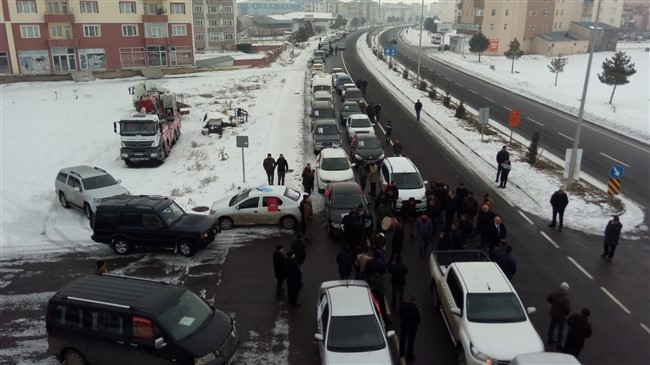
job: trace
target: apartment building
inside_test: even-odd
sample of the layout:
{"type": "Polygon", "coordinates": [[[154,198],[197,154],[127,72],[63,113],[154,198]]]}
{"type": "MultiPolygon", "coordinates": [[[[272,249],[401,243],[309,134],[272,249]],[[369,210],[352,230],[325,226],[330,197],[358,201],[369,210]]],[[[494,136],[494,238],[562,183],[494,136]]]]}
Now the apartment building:
{"type": "Polygon", "coordinates": [[[302,10],[297,10],[303,12],[326,13],[339,13],[339,6],[341,2],[337,0],[294,0],[294,2],[302,7],[302,10]]]}
{"type": "Polygon", "coordinates": [[[446,23],[454,23],[457,21],[460,14],[460,0],[440,0],[438,3],[438,16],[441,22],[446,23]]]}
{"type": "Polygon", "coordinates": [[[245,0],[236,2],[238,16],[244,16],[248,15],[252,16],[267,15],[279,15],[294,12],[302,11],[303,7],[300,3],[288,0],[245,0]]]}
{"type": "Polygon", "coordinates": [[[222,50],[228,45],[236,42],[237,10],[235,6],[235,0],[192,0],[193,35],[197,52],[222,50]]]}
{"type": "Polygon", "coordinates": [[[97,1],[61,0],[56,1],[34,0],[3,0],[0,12],[1,25],[0,44],[0,56],[6,66],[0,71],[5,74],[35,74],[64,73],[79,70],[98,70],[193,65],[192,23],[191,4],[189,0],[166,1],[162,0],[97,1]]]}
{"type": "Polygon", "coordinates": [[[377,2],[367,1],[352,1],[348,2],[338,2],[338,8],[336,13],[340,14],[344,17],[349,21],[356,17],[359,19],[365,18],[369,23],[375,23],[379,18],[379,5],[377,2]]]}

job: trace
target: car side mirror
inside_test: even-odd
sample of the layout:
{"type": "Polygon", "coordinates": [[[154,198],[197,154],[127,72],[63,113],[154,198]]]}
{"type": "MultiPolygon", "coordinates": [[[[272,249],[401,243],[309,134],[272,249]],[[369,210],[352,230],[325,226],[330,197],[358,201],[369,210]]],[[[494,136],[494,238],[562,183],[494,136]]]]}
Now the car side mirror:
{"type": "Polygon", "coordinates": [[[236,206],[235,208],[236,210],[240,210],[240,206],[236,206]]]}
{"type": "Polygon", "coordinates": [[[117,184],[121,184],[122,182],[122,180],[120,179],[118,179],[116,180],[117,184]]]}
{"type": "Polygon", "coordinates": [[[318,341],[323,341],[324,339],[323,340],[323,335],[319,333],[315,333],[314,336],[314,338],[318,341]]]}
{"type": "Polygon", "coordinates": [[[426,185],[428,185],[430,183],[426,180],[424,180],[423,184],[426,185]]]}
{"type": "Polygon", "coordinates": [[[451,312],[456,315],[460,317],[462,316],[462,311],[461,309],[457,307],[453,307],[452,309],[451,307],[451,312]]]}
{"type": "Polygon", "coordinates": [[[155,348],[159,350],[164,348],[168,345],[167,344],[162,337],[160,337],[155,339],[154,344],[155,348]]]}
{"type": "Polygon", "coordinates": [[[352,163],[350,164],[351,168],[355,168],[357,166],[356,163],[352,163]]]}
{"type": "Polygon", "coordinates": [[[534,307],[527,307],[527,312],[528,314],[532,314],[536,312],[536,308],[534,307]]]}
{"type": "Polygon", "coordinates": [[[386,334],[387,338],[389,338],[393,337],[396,333],[394,330],[389,330],[386,334]]]}

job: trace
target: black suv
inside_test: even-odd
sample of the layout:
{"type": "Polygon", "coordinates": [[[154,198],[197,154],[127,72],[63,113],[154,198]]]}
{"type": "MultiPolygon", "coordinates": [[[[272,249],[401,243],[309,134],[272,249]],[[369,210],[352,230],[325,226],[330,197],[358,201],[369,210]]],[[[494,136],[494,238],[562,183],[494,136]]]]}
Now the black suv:
{"type": "Polygon", "coordinates": [[[91,222],[93,230],[92,239],[97,242],[111,245],[116,254],[124,255],[130,252],[137,246],[154,249],[173,249],[175,253],[179,251],[185,256],[193,256],[197,249],[202,249],[212,242],[220,231],[219,225],[213,217],[187,213],[171,199],[166,197],[142,195],[138,196],[122,196],[109,199],[100,204],[91,222]]]}

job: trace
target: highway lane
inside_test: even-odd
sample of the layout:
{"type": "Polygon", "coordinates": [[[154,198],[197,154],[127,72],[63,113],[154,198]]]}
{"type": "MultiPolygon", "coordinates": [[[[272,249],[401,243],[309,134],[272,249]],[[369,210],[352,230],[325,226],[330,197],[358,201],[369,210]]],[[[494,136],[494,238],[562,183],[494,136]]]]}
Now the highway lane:
{"type": "MultiPolygon", "coordinates": [[[[572,148],[577,117],[538,102],[534,98],[520,95],[470,75],[430,58],[422,57],[421,75],[429,80],[433,80],[438,87],[448,91],[456,97],[474,108],[489,107],[492,119],[506,126],[510,110],[518,108],[521,112],[521,125],[516,131],[529,139],[535,130],[540,132],[540,146],[563,159],[567,148],[572,148]]],[[[611,166],[620,165],[626,169],[621,192],[647,209],[650,205],[650,146],[615,132],[588,122],[583,124],[581,132],[580,145],[583,150],[582,170],[605,184],[609,178],[608,172],[611,166]]],[[[417,47],[407,45],[399,39],[397,59],[412,70],[417,70],[417,47]]],[[[384,33],[380,39],[381,44],[387,44],[389,39],[398,38],[399,29],[393,29],[384,33]]],[[[427,47],[427,52],[433,48],[427,47]]]]}
{"type": "MultiPolygon", "coordinates": [[[[404,145],[404,154],[414,161],[425,178],[437,178],[444,176],[453,188],[459,182],[463,182],[479,196],[488,191],[495,200],[496,211],[502,216],[509,230],[509,240],[513,245],[520,272],[515,276],[514,284],[526,306],[535,306],[539,312],[531,316],[531,320],[544,340],[548,323],[546,295],[558,287],[563,280],[573,285],[570,291],[575,312],[585,305],[593,311],[594,337],[588,340],[581,358],[585,363],[594,364],[629,363],[634,364],[643,362],[650,336],[641,325],[649,326],[650,312],[646,305],[650,300],[647,279],[650,273],[647,263],[650,253],[646,245],[640,242],[623,242],[620,248],[627,247],[624,253],[619,251],[613,263],[604,262],[599,256],[601,248],[601,237],[590,236],[567,227],[561,234],[546,227],[548,222],[519,211],[507,201],[507,190],[495,189],[491,182],[491,177],[478,176],[440,146],[434,137],[415,120],[411,107],[399,104],[394,101],[390,92],[381,87],[379,81],[367,71],[353,44],[355,36],[349,40],[344,54],[346,67],[354,78],[360,77],[368,79],[370,85],[366,100],[382,102],[382,124],[390,118],[395,123],[394,138],[399,138],[404,145]],[[631,312],[625,311],[601,289],[603,288],[631,312]],[[553,243],[546,239],[545,234],[553,243]]],[[[441,344],[440,329],[422,329],[416,343],[418,349],[421,343],[430,351],[440,351],[450,356],[444,349],[428,349],[426,344],[441,344]]],[[[426,281],[428,272],[419,266],[420,262],[408,261],[420,270],[416,276],[409,277],[409,284],[416,280],[418,284],[426,281]]],[[[447,336],[442,343],[450,342],[447,336]]],[[[378,128],[377,133],[381,135],[382,131],[378,128]]]]}

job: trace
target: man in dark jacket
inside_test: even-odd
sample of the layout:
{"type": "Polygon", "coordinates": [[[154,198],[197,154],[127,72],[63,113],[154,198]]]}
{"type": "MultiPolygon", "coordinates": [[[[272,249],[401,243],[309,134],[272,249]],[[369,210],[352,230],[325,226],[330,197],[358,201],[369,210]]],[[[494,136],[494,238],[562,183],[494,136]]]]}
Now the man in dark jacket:
{"type": "Polygon", "coordinates": [[[271,154],[269,153],[263,162],[263,167],[266,173],[268,182],[269,185],[273,185],[274,176],[274,172],[276,163],[275,159],[273,159],[271,154]]]}
{"type": "Polygon", "coordinates": [[[377,122],[379,121],[382,108],[380,103],[376,103],[374,107],[374,110],[375,122],[377,122]]]}
{"type": "Polygon", "coordinates": [[[587,308],[583,308],[580,314],[572,314],[567,320],[568,331],[564,348],[564,353],[571,354],[576,357],[577,357],[584,345],[585,340],[592,335],[592,330],[591,323],[588,318],[590,315],[590,310],[587,308]]]}
{"type": "Polygon", "coordinates": [[[463,212],[463,203],[469,192],[467,188],[465,187],[464,183],[461,182],[456,189],[455,194],[455,199],[454,199],[456,206],[455,205],[456,215],[456,220],[460,219],[460,216],[463,212]]]}
{"type": "Polygon", "coordinates": [[[419,121],[420,119],[421,112],[422,108],[422,104],[420,100],[418,99],[414,105],[414,107],[416,114],[416,120],[419,121]]]}
{"type": "Polygon", "coordinates": [[[400,311],[400,321],[401,319],[400,328],[400,357],[406,356],[406,361],[409,362],[415,359],[413,352],[413,347],[418,326],[421,322],[420,310],[417,305],[417,296],[412,295],[409,302],[402,303],[400,311]]]}
{"type": "Polygon", "coordinates": [[[397,256],[394,263],[389,266],[388,271],[391,275],[392,295],[391,306],[394,310],[398,309],[398,305],[402,306],[405,286],[405,278],[408,273],[408,268],[406,264],[402,260],[401,256],[397,256]]]}
{"type": "Polygon", "coordinates": [[[480,234],[481,244],[481,248],[487,248],[488,237],[488,233],[493,224],[493,220],[496,215],[490,208],[488,204],[484,204],[478,214],[477,221],[477,229],[480,234]]]}
{"type": "Polygon", "coordinates": [[[283,155],[284,154],[280,154],[278,159],[275,164],[277,168],[278,180],[278,184],[280,185],[284,185],[285,181],[285,175],[288,169],[289,169],[288,164],[286,160],[283,155]]]}
{"type": "Polygon", "coordinates": [[[337,254],[336,261],[337,263],[339,276],[341,280],[347,280],[350,276],[352,271],[353,261],[354,261],[352,255],[348,249],[347,246],[343,246],[337,254]]]}
{"type": "Polygon", "coordinates": [[[492,260],[493,250],[500,245],[501,240],[506,239],[507,232],[506,227],[501,221],[501,219],[498,215],[493,218],[493,223],[489,227],[487,233],[487,244],[489,251],[489,256],[492,260]]]}
{"type": "Polygon", "coordinates": [[[465,214],[467,216],[467,220],[472,224],[473,224],[479,210],[479,205],[477,200],[474,196],[473,192],[469,191],[468,190],[467,195],[462,202],[462,209],[461,213],[465,214]]]}
{"type": "Polygon", "coordinates": [[[550,345],[556,344],[556,349],[561,349],[563,341],[564,329],[564,325],[568,315],[571,312],[570,307],[570,301],[567,293],[569,289],[569,285],[565,282],[563,282],[558,290],[548,295],[547,300],[551,305],[551,308],[549,314],[551,319],[547,337],[547,344],[550,345]],[[557,341],[554,339],[556,327],[557,329],[557,341]]]}
{"type": "Polygon", "coordinates": [[[502,169],[501,165],[507,160],[509,160],[509,153],[507,150],[507,146],[503,145],[502,150],[498,152],[496,156],[497,168],[497,173],[496,177],[495,182],[499,182],[500,180],[500,176],[502,169]]]}
{"type": "Polygon", "coordinates": [[[512,282],[513,277],[516,272],[516,263],[514,259],[511,254],[512,250],[512,246],[506,245],[503,252],[495,255],[495,261],[509,280],[512,282]]]}
{"type": "Polygon", "coordinates": [[[275,276],[277,280],[276,289],[276,293],[277,297],[283,297],[283,291],[282,286],[284,281],[287,277],[287,273],[286,258],[284,254],[285,250],[283,245],[277,245],[275,250],[273,254],[273,260],[274,270],[275,276]]]}
{"type": "Polygon", "coordinates": [[[293,251],[289,251],[287,255],[287,280],[288,296],[289,304],[294,307],[299,307],[301,304],[297,302],[298,294],[303,285],[302,280],[302,274],[300,266],[296,260],[296,255],[293,251]]]}
{"type": "Polygon", "coordinates": [[[372,255],[372,259],[365,263],[364,272],[366,278],[370,278],[377,274],[382,275],[386,273],[386,266],[382,258],[380,253],[376,249],[372,255]]]}
{"type": "Polygon", "coordinates": [[[448,231],[448,229],[443,227],[440,231],[439,236],[438,247],[438,251],[452,250],[452,239],[448,231]]]}
{"type": "Polygon", "coordinates": [[[391,121],[389,119],[387,123],[384,127],[385,132],[386,142],[387,143],[390,141],[391,137],[394,127],[391,121]]]}
{"type": "Polygon", "coordinates": [[[399,189],[397,185],[397,182],[393,180],[387,188],[387,194],[391,209],[394,210],[396,209],[396,204],[397,200],[399,197],[399,189]]]}
{"type": "Polygon", "coordinates": [[[444,209],[445,215],[445,226],[448,230],[450,228],[455,216],[456,208],[456,197],[454,191],[451,189],[449,189],[445,197],[441,200],[442,206],[443,211],[444,209]]]}
{"type": "Polygon", "coordinates": [[[459,225],[458,222],[453,222],[451,225],[449,233],[450,237],[451,235],[452,246],[452,250],[464,250],[465,248],[464,237],[463,232],[459,229],[459,225]]]}
{"type": "MultiPolygon", "coordinates": [[[[389,229],[392,231],[391,248],[391,254],[388,262],[391,264],[396,257],[401,257],[401,253],[403,248],[404,231],[400,224],[398,224],[397,219],[391,217],[391,225],[389,229]]],[[[383,222],[382,227],[383,229],[383,222]]]]}
{"type": "Polygon", "coordinates": [[[411,238],[415,238],[415,231],[414,227],[416,216],[417,218],[416,205],[415,198],[411,197],[409,200],[403,201],[401,208],[402,225],[405,229],[408,228],[411,238]]]}
{"type": "Polygon", "coordinates": [[[295,235],[291,245],[291,249],[295,255],[295,260],[299,265],[301,269],[306,259],[307,254],[306,251],[306,246],[304,242],[305,236],[300,233],[295,235]]]}
{"type": "Polygon", "coordinates": [[[403,156],[402,155],[402,153],[403,147],[399,139],[395,139],[395,140],[392,147],[394,156],[397,157],[403,156]]]}
{"type": "Polygon", "coordinates": [[[619,242],[622,226],[617,215],[615,215],[608,223],[605,230],[604,243],[604,251],[601,257],[606,257],[611,261],[615,250],[619,242]]]}
{"type": "Polygon", "coordinates": [[[563,188],[559,188],[559,190],[553,193],[550,200],[550,205],[551,203],[553,213],[551,225],[550,223],[548,227],[554,228],[556,224],[556,218],[559,214],[559,230],[561,233],[563,226],[563,217],[565,209],[569,202],[568,196],[567,195],[563,188]]]}

